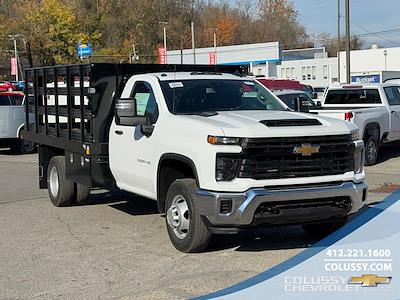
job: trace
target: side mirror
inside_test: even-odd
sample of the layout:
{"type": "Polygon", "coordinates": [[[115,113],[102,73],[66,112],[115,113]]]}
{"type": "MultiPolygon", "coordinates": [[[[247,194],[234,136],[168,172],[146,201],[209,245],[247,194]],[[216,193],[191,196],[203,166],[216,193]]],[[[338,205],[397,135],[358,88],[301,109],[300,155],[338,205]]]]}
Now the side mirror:
{"type": "Polygon", "coordinates": [[[145,116],[139,116],[137,113],[137,103],[135,98],[121,98],[117,99],[115,109],[115,120],[117,125],[126,126],[141,126],[141,130],[142,134],[148,137],[153,133],[154,127],[151,123],[149,117],[145,116]]]}
{"type": "Polygon", "coordinates": [[[300,112],[309,112],[309,104],[307,100],[301,99],[300,97],[296,97],[294,103],[294,110],[300,112]]]}
{"type": "Polygon", "coordinates": [[[136,99],[132,98],[119,98],[121,99],[117,99],[115,107],[115,120],[117,125],[126,126],[133,126],[142,125],[146,124],[146,117],[138,116],[137,114],[136,103],[136,99]]]}
{"type": "Polygon", "coordinates": [[[321,107],[322,106],[321,101],[316,101],[316,105],[319,107],[321,107]]]}

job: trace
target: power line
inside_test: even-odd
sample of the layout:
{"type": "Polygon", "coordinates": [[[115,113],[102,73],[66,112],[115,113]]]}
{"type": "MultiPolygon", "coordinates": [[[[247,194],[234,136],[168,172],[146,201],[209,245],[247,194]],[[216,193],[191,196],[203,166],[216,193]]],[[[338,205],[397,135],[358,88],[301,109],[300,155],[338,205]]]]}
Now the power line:
{"type": "Polygon", "coordinates": [[[399,43],[396,43],[388,39],[381,36],[380,34],[374,33],[369,30],[365,27],[352,21],[351,22],[352,24],[357,27],[361,28],[362,30],[366,31],[366,33],[370,34],[377,37],[378,38],[387,42],[394,46],[399,46],[399,43]]]}

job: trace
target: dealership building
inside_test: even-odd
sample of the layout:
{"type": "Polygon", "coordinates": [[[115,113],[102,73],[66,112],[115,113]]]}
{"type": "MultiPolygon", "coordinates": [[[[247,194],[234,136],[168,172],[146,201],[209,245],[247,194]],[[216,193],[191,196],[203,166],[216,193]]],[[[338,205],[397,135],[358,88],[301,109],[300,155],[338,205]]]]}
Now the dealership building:
{"type": "MultiPolygon", "coordinates": [[[[317,87],[323,87],[339,81],[340,72],[340,82],[346,82],[346,52],[340,52],[340,64],[338,68],[338,57],[329,57],[324,47],[288,50],[281,50],[278,41],[270,43],[264,43],[228,46],[216,47],[216,54],[214,47],[191,49],[167,51],[167,63],[202,64],[243,64],[248,65],[251,72],[257,76],[292,79],[317,87]]],[[[378,83],[393,78],[400,78],[400,47],[390,48],[380,48],[375,44],[369,49],[351,51],[351,82],[367,82],[378,83]]]]}

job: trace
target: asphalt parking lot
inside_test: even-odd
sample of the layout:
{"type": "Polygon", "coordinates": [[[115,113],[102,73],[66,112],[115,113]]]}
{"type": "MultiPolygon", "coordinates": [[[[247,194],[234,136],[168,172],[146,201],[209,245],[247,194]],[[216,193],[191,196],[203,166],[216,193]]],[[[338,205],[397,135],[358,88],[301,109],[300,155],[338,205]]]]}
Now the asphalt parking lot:
{"type": "MultiPolygon", "coordinates": [[[[115,298],[122,299],[177,299],[188,298],[218,290],[248,278],[289,258],[315,242],[297,226],[259,229],[236,236],[219,236],[213,240],[207,253],[198,254],[184,254],[175,250],[169,241],[163,217],[158,213],[154,202],[121,192],[94,191],[88,204],[65,208],[56,208],[52,206],[45,190],[39,190],[37,183],[37,155],[18,156],[10,155],[7,150],[1,150],[0,158],[0,299],[52,299],[56,298],[73,299],[115,298]]],[[[365,169],[370,190],[368,202],[373,203],[381,200],[400,185],[400,144],[383,147],[379,164],[365,169]]]]}

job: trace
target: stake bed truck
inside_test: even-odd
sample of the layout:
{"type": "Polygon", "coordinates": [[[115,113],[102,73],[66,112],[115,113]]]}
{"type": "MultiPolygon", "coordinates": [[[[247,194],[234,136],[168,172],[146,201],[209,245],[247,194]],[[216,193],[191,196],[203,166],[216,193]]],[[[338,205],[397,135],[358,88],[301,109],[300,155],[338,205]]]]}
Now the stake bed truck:
{"type": "Polygon", "coordinates": [[[263,225],[300,224],[307,233],[320,235],[327,234],[345,223],[347,217],[362,208],[368,195],[363,166],[363,141],[359,139],[357,127],[349,122],[292,111],[267,89],[252,79],[244,77],[242,66],[94,64],[46,67],[26,69],[26,91],[35,100],[26,102],[26,122],[23,137],[39,145],[39,186],[48,189],[50,199],[55,206],[66,206],[84,201],[88,196],[91,188],[121,189],[157,201],[160,213],[165,213],[167,231],[174,246],[182,252],[197,252],[205,249],[213,233],[235,233],[246,228],[263,225]]]}

